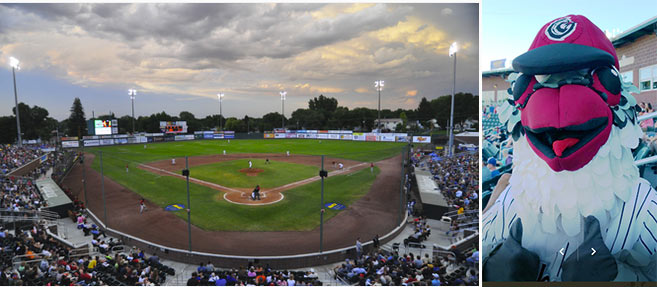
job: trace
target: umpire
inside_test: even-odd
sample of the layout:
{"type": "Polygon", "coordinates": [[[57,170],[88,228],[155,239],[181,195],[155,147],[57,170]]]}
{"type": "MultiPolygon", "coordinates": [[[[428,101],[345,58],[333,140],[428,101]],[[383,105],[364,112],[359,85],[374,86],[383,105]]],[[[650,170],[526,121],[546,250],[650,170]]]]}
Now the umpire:
{"type": "Polygon", "coordinates": [[[259,185],[256,185],[255,189],[253,191],[254,196],[254,200],[258,200],[262,199],[260,197],[260,189],[259,185]]]}

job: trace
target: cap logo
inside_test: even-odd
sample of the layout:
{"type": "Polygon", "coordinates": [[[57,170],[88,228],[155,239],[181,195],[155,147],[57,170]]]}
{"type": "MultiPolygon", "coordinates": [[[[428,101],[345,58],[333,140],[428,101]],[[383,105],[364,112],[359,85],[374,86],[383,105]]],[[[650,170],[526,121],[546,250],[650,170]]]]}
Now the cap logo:
{"type": "Polygon", "coordinates": [[[563,41],[573,33],[576,29],[577,23],[572,21],[569,17],[565,17],[557,20],[553,22],[547,27],[545,31],[545,35],[551,40],[556,41],[563,41]]]}

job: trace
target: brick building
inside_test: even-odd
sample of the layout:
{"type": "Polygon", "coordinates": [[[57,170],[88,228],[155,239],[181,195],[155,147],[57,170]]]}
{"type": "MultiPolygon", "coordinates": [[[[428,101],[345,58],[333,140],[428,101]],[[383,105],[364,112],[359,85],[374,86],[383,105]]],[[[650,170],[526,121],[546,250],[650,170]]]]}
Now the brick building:
{"type": "Polygon", "coordinates": [[[619,59],[620,71],[625,81],[631,80],[633,84],[639,88],[640,93],[634,95],[638,102],[651,102],[654,108],[657,104],[657,16],[656,16],[618,35],[612,39],[617,55],[619,59]]]}
{"type": "MultiPolygon", "coordinates": [[[[636,26],[627,30],[611,39],[619,59],[620,71],[625,81],[631,80],[633,84],[640,89],[640,93],[634,95],[638,102],[648,102],[657,108],[657,16],[643,22],[636,26]]],[[[513,72],[512,68],[507,68],[482,72],[482,105],[485,107],[494,103],[499,103],[506,98],[506,91],[509,87],[509,83],[505,82],[509,74],[513,72]]]]}

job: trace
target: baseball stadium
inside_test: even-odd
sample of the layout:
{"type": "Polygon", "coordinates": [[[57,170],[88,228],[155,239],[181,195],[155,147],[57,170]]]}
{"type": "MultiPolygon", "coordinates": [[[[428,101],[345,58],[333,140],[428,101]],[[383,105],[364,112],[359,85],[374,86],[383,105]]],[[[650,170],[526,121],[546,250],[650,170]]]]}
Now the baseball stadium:
{"type": "Polygon", "coordinates": [[[478,24],[461,15],[478,16],[478,4],[169,4],[71,4],[0,5],[0,18],[11,19],[10,27],[31,36],[24,40],[12,32],[0,41],[0,59],[5,76],[0,76],[0,85],[13,92],[0,100],[0,172],[0,286],[68,286],[234,286],[479,285],[479,169],[478,24]]]}

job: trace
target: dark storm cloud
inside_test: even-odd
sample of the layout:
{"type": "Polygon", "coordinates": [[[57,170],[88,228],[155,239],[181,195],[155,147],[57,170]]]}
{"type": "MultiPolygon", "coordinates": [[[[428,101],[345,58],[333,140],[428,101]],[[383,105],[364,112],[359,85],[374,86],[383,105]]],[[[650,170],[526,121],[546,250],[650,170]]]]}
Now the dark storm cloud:
{"type": "Polygon", "coordinates": [[[306,50],[350,39],[362,33],[382,28],[402,20],[412,9],[408,7],[402,7],[390,13],[385,5],[377,5],[352,14],[340,15],[334,18],[313,20],[308,9],[320,9],[324,5],[312,4],[266,4],[262,5],[242,4],[20,4],[9,6],[29,13],[33,13],[47,19],[55,19],[60,22],[79,26],[89,34],[110,35],[127,40],[134,47],[140,45],[140,41],[151,39],[161,44],[168,45],[178,43],[182,44],[179,56],[191,59],[200,59],[213,58],[225,60],[234,60],[244,57],[259,57],[286,58],[306,50]]]}

